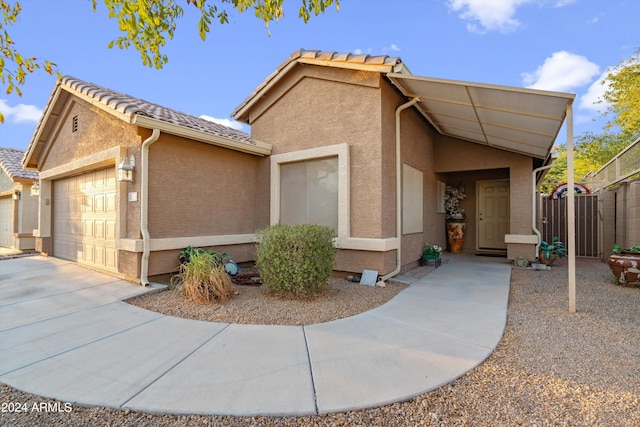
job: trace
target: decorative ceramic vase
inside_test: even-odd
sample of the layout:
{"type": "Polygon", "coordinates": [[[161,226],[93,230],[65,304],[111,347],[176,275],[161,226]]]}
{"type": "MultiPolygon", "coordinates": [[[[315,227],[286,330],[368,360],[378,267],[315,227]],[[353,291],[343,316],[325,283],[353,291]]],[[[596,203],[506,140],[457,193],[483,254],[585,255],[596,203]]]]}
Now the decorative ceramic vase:
{"type": "Polygon", "coordinates": [[[464,242],[464,230],[467,223],[461,222],[447,222],[447,231],[448,243],[449,249],[451,253],[461,253],[464,242]]]}
{"type": "Polygon", "coordinates": [[[546,252],[542,251],[539,254],[539,262],[548,266],[552,264],[556,259],[557,257],[554,253],[550,253],[548,258],[545,253],[546,252]]]}
{"type": "Polygon", "coordinates": [[[615,255],[611,255],[608,260],[608,264],[613,274],[620,285],[631,287],[640,285],[640,254],[633,255],[626,253],[628,254],[615,255]]]}

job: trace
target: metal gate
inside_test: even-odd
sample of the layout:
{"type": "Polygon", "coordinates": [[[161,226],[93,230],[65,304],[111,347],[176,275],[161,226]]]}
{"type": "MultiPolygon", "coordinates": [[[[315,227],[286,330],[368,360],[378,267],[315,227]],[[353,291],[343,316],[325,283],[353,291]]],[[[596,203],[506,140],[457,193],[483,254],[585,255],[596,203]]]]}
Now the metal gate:
{"type": "MultiPolygon", "coordinates": [[[[598,257],[598,216],[597,195],[575,195],[576,256],[589,257],[598,257]]],[[[550,243],[556,236],[567,245],[568,235],[567,206],[567,198],[551,199],[545,196],[541,201],[543,227],[542,228],[542,239],[550,243]]]]}

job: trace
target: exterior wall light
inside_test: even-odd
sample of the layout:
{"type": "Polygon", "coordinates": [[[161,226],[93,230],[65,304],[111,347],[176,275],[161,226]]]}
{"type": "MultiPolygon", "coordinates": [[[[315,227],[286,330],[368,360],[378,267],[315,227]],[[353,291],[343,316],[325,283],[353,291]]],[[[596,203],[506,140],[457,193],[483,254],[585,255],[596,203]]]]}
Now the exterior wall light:
{"type": "Polygon", "coordinates": [[[40,194],[40,187],[38,182],[36,181],[31,187],[31,196],[39,196],[40,194]]]}
{"type": "Polygon", "coordinates": [[[125,158],[119,165],[117,170],[118,172],[118,182],[126,182],[130,183],[134,182],[133,175],[135,168],[135,158],[132,154],[129,159],[125,158]]]}

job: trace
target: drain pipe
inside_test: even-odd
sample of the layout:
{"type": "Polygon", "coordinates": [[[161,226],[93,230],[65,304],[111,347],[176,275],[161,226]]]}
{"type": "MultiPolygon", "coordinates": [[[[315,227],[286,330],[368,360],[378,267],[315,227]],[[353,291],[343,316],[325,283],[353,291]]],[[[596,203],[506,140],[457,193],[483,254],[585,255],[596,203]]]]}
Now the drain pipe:
{"type": "Polygon", "coordinates": [[[149,183],[148,172],[149,149],[150,145],[157,141],[160,135],[160,129],[154,128],[150,137],[145,140],[142,145],[141,164],[142,169],[141,180],[141,187],[140,226],[143,243],[143,251],[141,261],[141,266],[140,279],[142,286],[149,286],[148,273],[148,268],[150,253],[150,237],[148,227],[148,191],[149,183]]]}
{"type": "Polygon", "coordinates": [[[402,111],[415,105],[421,98],[414,97],[408,102],[397,107],[395,113],[395,123],[396,127],[395,140],[396,164],[396,233],[398,241],[398,246],[396,250],[396,269],[381,278],[381,280],[385,281],[399,273],[401,269],[402,263],[401,241],[402,237],[402,199],[401,195],[402,187],[401,175],[402,171],[401,146],[401,137],[400,116],[402,111]]]}
{"type": "MultiPolygon", "coordinates": [[[[550,155],[552,160],[551,164],[534,169],[532,173],[532,207],[536,207],[536,195],[537,183],[536,177],[538,172],[551,168],[554,164],[558,156],[555,152],[550,155]]],[[[538,243],[536,244],[536,248],[535,253],[538,254],[539,248],[541,243],[542,234],[537,227],[536,222],[537,213],[538,209],[532,209],[532,228],[534,232],[538,237],[538,243]]]]}

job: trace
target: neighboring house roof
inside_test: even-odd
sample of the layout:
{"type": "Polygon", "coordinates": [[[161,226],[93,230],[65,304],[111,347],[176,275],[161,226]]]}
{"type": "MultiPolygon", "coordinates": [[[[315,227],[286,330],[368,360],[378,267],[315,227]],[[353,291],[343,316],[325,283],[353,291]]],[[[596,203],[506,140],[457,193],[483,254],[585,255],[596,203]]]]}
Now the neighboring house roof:
{"type": "Polygon", "coordinates": [[[414,76],[398,57],[359,55],[328,52],[299,50],[295,52],[250,95],[231,115],[237,120],[248,122],[250,109],[259,100],[298,63],[329,67],[376,71],[381,73],[408,99],[416,99],[415,107],[440,134],[483,145],[532,157],[546,163],[551,160],[550,154],[569,107],[575,98],[575,94],[521,88],[414,76]]]}
{"type": "Polygon", "coordinates": [[[150,129],[157,128],[164,132],[253,154],[264,155],[270,154],[272,145],[253,140],[249,134],[188,114],[184,113],[129,95],[69,76],[65,76],[58,81],[51,95],[36,129],[24,159],[24,166],[32,168],[37,167],[31,157],[47,143],[48,137],[57,125],[56,122],[66,104],[65,100],[70,96],[76,96],[126,122],[150,129]]]}
{"type": "Polygon", "coordinates": [[[35,171],[22,169],[21,162],[25,152],[21,150],[10,148],[4,148],[0,147],[0,167],[9,177],[13,182],[26,181],[35,181],[39,179],[39,174],[35,171]]]}
{"type": "Polygon", "coordinates": [[[237,107],[232,114],[235,119],[243,122],[248,123],[248,118],[246,114],[253,104],[260,99],[262,95],[268,91],[270,87],[274,84],[297,64],[310,64],[358,70],[364,70],[385,73],[396,73],[411,74],[400,58],[385,55],[375,56],[364,54],[343,53],[301,49],[296,51],[271,74],[246,98],[244,102],[237,107]]]}

